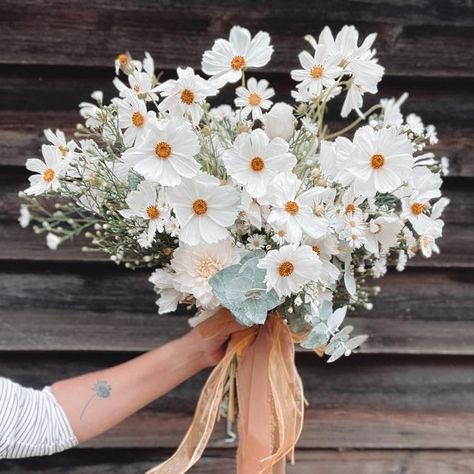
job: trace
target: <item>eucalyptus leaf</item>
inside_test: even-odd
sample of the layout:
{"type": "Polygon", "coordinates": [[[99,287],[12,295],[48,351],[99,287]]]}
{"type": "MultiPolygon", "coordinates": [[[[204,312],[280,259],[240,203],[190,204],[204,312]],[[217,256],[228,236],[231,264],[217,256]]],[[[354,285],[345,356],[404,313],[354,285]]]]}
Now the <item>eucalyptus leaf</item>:
{"type": "Polygon", "coordinates": [[[231,311],[238,322],[246,326],[251,326],[257,324],[263,324],[267,318],[267,313],[280,304],[280,299],[274,290],[268,292],[264,282],[265,274],[265,270],[257,267],[260,258],[264,255],[264,251],[254,251],[245,256],[239,264],[232,265],[216,273],[209,281],[214,293],[222,305],[231,311]]]}

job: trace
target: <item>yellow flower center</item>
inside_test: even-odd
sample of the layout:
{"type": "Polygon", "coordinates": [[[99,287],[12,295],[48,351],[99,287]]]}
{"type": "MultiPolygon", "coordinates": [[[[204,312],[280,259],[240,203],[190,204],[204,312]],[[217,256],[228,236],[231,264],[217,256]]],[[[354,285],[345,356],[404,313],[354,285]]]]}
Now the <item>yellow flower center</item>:
{"type": "Polygon", "coordinates": [[[208,209],[208,206],[206,201],[202,199],[197,199],[197,200],[193,202],[192,208],[195,214],[198,215],[202,215],[206,213],[208,209]]]}
{"type": "Polygon", "coordinates": [[[236,56],[234,56],[231,61],[231,68],[234,70],[240,70],[244,68],[246,63],[244,56],[238,55],[236,56]]]}
{"type": "Polygon", "coordinates": [[[62,156],[65,157],[68,151],[68,148],[65,146],[61,146],[63,145],[59,146],[58,145],[58,149],[62,156]]]}
{"type": "Polygon", "coordinates": [[[162,141],[157,144],[155,148],[155,153],[160,159],[164,159],[168,158],[171,154],[172,149],[170,145],[166,142],[162,141]]]}
{"type": "Polygon", "coordinates": [[[317,245],[313,245],[312,248],[313,251],[319,256],[321,252],[318,246],[317,245]]]}
{"type": "Polygon", "coordinates": [[[287,277],[293,273],[294,271],[294,265],[289,261],[285,261],[280,264],[278,268],[278,272],[281,277],[287,277]]]}
{"type": "Polygon", "coordinates": [[[265,166],[265,162],[264,161],[261,157],[257,156],[251,160],[251,161],[250,165],[252,170],[258,172],[262,171],[263,170],[265,166]]]}
{"type": "Polygon", "coordinates": [[[287,201],[287,203],[285,205],[285,209],[288,213],[292,215],[296,215],[298,213],[299,209],[297,202],[293,201],[287,201]]]}
{"type": "Polygon", "coordinates": [[[52,181],[55,177],[55,172],[52,168],[48,168],[44,171],[43,176],[44,181],[48,182],[48,183],[52,181]]]}
{"type": "Polygon", "coordinates": [[[144,123],[144,119],[143,115],[139,112],[134,112],[132,116],[132,122],[135,127],[142,127],[144,123]]]}
{"type": "Polygon", "coordinates": [[[155,219],[159,217],[160,213],[160,212],[156,205],[150,205],[146,208],[146,212],[149,218],[151,219],[155,219]]]}
{"type": "Polygon", "coordinates": [[[321,65],[316,65],[312,67],[310,71],[310,76],[311,74],[312,78],[317,79],[324,75],[324,67],[321,65]]]}
{"type": "Polygon", "coordinates": [[[207,279],[209,278],[222,269],[222,265],[211,258],[207,257],[209,258],[204,258],[198,262],[197,261],[196,270],[197,274],[203,278],[207,279]]]}
{"type": "Polygon", "coordinates": [[[383,167],[385,162],[385,159],[383,155],[379,154],[374,154],[371,158],[371,165],[373,169],[379,169],[383,167]]]}
{"type": "Polygon", "coordinates": [[[253,93],[249,95],[248,101],[251,106],[258,106],[261,102],[261,98],[258,94],[254,93],[253,93]]]}
{"type": "Polygon", "coordinates": [[[189,105],[193,103],[195,98],[194,94],[191,90],[187,89],[183,89],[180,96],[181,102],[187,105],[189,105]]]}
{"type": "Polygon", "coordinates": [[[354,213],[356,209],[356,207],[352,202],[345,207],[345,214],[354,213]]]}
{"type": "Polygon", "coordinates": [[[279,231],[278,229],[277,235],[281,238],[285,237],[286,235],[286,231],[284,229],[280,229],[279,231]]]}
{"type": "Polygon", "coordinates": [[[415,215],[417,216],[423,213],[424,209],[423,204],[416,202],[415,202],[411,204],[411,212],[415,215]]]}

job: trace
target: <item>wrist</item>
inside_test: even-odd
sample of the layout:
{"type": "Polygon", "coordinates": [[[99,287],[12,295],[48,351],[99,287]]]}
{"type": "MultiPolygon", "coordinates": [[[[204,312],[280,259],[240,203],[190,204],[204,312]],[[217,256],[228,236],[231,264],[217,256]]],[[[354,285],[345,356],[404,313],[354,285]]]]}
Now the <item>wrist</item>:
{"type": "Polygon", "coordinates": [[[187,365],[192,373],[197,373],[210,365],[207,360],[206,354],[203,342],[201,337],[196,330],[192,330],[176,340],[176,342],[180,348],[178,349],[186,361],[187,365]]]}

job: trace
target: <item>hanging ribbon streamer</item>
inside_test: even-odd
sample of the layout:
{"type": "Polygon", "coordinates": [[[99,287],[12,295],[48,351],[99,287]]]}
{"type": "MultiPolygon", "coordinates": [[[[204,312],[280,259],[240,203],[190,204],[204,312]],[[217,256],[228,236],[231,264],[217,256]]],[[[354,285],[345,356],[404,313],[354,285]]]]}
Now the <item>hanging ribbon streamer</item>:
{"type": "MultiPolygon", "coordinates": [[[[146,474],[181,474],[187,472],[201,457],[209,440],[218,416],[226,385],[233,362],[237,358],[236,380],[239,411],[239,445],[237,455],[237,473],[242,474],[285,474],[286,456],[293,454],[296,443],[302,431],[304,408],[303,386],[294,364],[294,345],[300,338],[292,333],[277,314],[271,314],[264,325],[247,328],[232,335],[225,355],[211,373],[200,395],[192,423],[174,455],[163,463],[149,470],[146,474]]],[[[233,319],[231,314],[223,308],[214,316],[200,325],[202,333],[207,337],[213,337],[219,334],[233,319]]]]}

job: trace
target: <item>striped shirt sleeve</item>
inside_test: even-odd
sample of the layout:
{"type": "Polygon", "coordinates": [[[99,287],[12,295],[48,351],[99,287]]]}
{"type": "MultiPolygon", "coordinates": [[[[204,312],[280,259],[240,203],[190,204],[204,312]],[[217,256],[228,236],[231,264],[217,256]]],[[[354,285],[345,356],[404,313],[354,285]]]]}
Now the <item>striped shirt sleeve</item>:
{"type": "Polygon", "coordinates": [[[0,377],[0,458],[22,458],[26,457],[48,455],[68,449],[79,443],[62,408],[48,386],[41,391],[23,387],[7,379],[0,377]]]}

